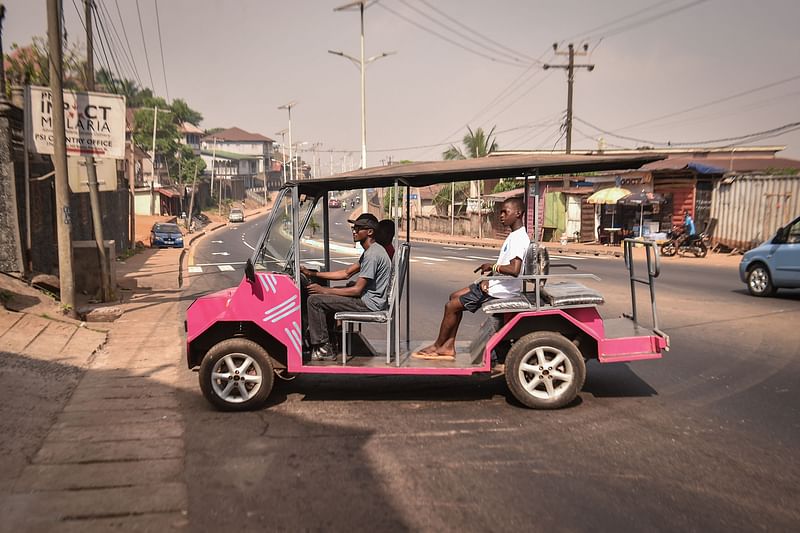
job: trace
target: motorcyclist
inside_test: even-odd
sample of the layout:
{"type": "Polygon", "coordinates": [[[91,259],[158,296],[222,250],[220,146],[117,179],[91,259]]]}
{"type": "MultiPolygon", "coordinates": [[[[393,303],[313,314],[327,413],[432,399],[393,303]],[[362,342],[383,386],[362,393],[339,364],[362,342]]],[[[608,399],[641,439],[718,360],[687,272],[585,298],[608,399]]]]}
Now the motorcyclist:
{"type": "Polygon", "coordinates": [[[683,224],[685,233],[688,239],[693,239],[696,235],[696,231],[694,222],[688,210],[684,210],[684,219],[683,224]]]}

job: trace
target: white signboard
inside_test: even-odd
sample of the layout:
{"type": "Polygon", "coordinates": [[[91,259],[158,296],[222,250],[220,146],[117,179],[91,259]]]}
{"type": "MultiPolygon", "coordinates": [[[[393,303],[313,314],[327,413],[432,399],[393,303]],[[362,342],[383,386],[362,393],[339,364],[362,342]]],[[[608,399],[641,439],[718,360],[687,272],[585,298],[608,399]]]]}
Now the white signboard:
{"type": "MultiPolygon", "coordinates": [[[[88,158],[79,156],[68,156],[68,179],[70,188],[73,193],[82,193],[89,192],[88,181],[88,158]]],[[[112,159],[105,159],[95,158],[94,161],[99,191],[113,191],[117,189],[117,161],[112,159]]]]}
{"type": "MultiPolygon", "coordinates": [[[[66,147],[68,155],[94,156],[100,158],[124,159],[125,149],[125,133],[126,105],[124,96],[93,92],[77,92],[64,90],[64,109],[66,132],[66,147]]],[[[52,95],[50,89],[45,87],[27,86],[26,91],[26,132],[28,145],[33,152],[41,154],[54,154],[53,131],[52,95]]]]}

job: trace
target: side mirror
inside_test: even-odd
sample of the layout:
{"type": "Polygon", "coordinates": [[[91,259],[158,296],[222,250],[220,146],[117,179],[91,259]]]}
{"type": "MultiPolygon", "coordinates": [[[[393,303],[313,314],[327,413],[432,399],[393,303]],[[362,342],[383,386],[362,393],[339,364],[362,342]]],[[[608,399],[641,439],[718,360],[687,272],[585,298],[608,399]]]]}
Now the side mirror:
{"type": "Polygon", "coordinates": [[[784,244],[786,241],[788,226],[779,228],[771,242],[773,244],[784,244]]]}
{"type": "Polygon", "coordinates": [[[251,259],[248,257],[245,268],[245,277],[249,282],[254,283],[256,282],[255,270],[251,259]]]}

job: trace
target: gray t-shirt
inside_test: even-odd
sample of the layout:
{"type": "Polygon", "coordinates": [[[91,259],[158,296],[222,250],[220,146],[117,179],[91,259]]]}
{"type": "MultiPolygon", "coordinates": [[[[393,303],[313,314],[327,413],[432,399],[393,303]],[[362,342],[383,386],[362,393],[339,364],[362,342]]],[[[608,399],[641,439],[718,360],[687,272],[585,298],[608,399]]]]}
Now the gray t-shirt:
{"type": "Polygon", "coordinates": [[[392,264],[385,249],[379,243],[372,243],[359,258],[360,270],[358,277],[367,278],[367,286],[361,298],[364,303],[370,310],[375,311],[383,310],[387,308],[387,300],[392,264]]]}

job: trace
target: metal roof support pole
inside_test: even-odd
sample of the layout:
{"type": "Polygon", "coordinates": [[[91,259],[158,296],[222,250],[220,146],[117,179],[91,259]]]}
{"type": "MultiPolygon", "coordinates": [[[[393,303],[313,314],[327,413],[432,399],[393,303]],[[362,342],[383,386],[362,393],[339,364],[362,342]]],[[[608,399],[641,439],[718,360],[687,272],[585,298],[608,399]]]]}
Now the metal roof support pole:
{"type": "Polygon", "coordinates": [[[329,196],[328,192],[325,192],[323,199],[323,252],[325,267],[326,271],[330,271],[330,245],[329,240],[330,234],[329,221],[330,223],[329,214],[329,207],[328,202],[329,196]]]}
{"type": "Polygon", "coordinates": [[[539,244],[540,240],[540,189],[539,172],[536,168],[534,176],[535,177],[534,182],[534,241],[539,244]]]}
{"type": "MultiPolygon", "coordinates": [[[[406,285],[405,293],[406,293],[406,345],[407,349],[410,349],[410,295],[409,290],[410,268],[407,269],[405,281],[406,285]]],[[[411,188],[407,185],[406,192],[406,225],[407,241],[410,240],[410,194],[411,188]]],[[[399,349],[397,355],[396,353],[399,367],[399,349]]]]}

